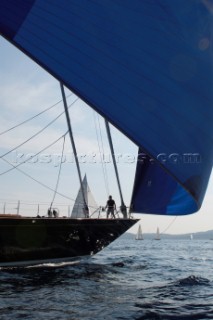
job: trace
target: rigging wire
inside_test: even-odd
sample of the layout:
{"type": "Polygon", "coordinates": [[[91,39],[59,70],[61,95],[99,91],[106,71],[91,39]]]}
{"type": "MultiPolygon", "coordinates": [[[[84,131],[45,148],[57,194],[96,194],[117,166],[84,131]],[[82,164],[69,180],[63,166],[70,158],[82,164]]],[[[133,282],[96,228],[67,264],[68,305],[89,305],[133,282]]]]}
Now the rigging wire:
{"type": "Polygon", "coordinates": [[[104,151],[103,148],[103,143],[101,133],[100,123],[98,115],[97,114],[97,119],[99,122],[99,131],[100,137],[98,134],[97,123],[95,118],[96,114],[94,110],[93,112],[95,127],[96,134],[99,150],[99,152],[101,160],[102,169],[104,180],[106,192],[107,196],[109,196],[109,191],[108,180],[106,168],[106,164],[103,161],[102,155],[104,151]],[[100,138],[102,142],[102,149],[101,151],[100,138]],[[101,152],[102,150],[102,154],[101,152]]]}
{"type": "MultiPolygon", "coordinates": [[[[54,142],[43,149],[36,154],[30,157],[24,161],[15,166],[7,160],[3,158],[13,151],[17,149],[26,143],[31,140],[42,132],[59,118],[64,112],[64,111],[61,113],[54,119],[43,128],[40,130],[35,134],[23,142],[19,145],[2,155],[0,157],[3,161],[12,166],[12,168],[4,172],[0,173],[0,176],[7,173],[13,169],[17,169],[18,171],[26,176],[35,182],[49,190],[53,191],[54,193],[54,199],[56,195],[57,194],[69,200],[74,201],[76,201],[74,199],[67,196],[59,192],[57,192],[57,188],[56,186],[55,190],[38,180],[22,170],[18,168],[21,165],[25,163],[29,160],[32,159],[38,155],[42,152],[50,147],[60,140],[61,138],[66,136],[67,132],[58,139],[54,141],[54,142]]],[[[54,107],[62,101],[61,99],[60,101],[28,119],[0,133],[0,135],[2,135],[28,122],[49,110],[54,107]]],[[[72,106],[79,98],[77,97],[69,106],[68,108],[72,106]]],[[[71,94],[66,97],[70,97],[73,93],[71,93],[71,94]]],[[[56,184],[58,185],[59,180],[56,184]]],[[[90,206],[88,206],[92,208],[94,207],[90,206]]]]}
{"type": "Polygon", "coordinates": [[[51,210],[55,199],[58,188],[60,176],[61,175],[61,171],[63,160],[64,149],[65,143],[66,134],[69,132],[67,130],[67,132],[64,136],[62,150],[61,156],[61,160],[59,168],[58,176],[55,189],[53,196],[52,202],[51,203],[50,208],[51,210]]]}
{"type": "MultiPolygon", "coordinates": [[[[36,133],[26,140],[17,146],[10,150],[4,154],[0,156],[0,158],[2,158],[14,151],[28,142],[34,138],[42,132],[52,124],[60,117],[64,114],[64,111],[62,112],[55,118],[44,127],[36,133]]],[[[73,105],[78,99],[78,96],[71,104],[69,107],[73,105]]]]}
{"type": "MultiPolygon", "coordinates": [[[[59,101],[53,105],[45,109],[39,113],[31,117],[16,125],[8,129],[1,132],[0,131],[0,136],[20,126],[30,121],[39,116],[55,107],[57,105],[61,103],[63,101],[61,100],[59,101]]],[[[71,94],[67,96],[67,98],[71,96],[72,95],[74,94],[72,92],[71,94]]]]}
{"type": "Polygon", "coordinates": [[[160,232],[160,234],[164,234],[171,226],[175,221],[176,220],[178,216],[175,216],[174,218],[169,224],[163,231],[164,232],[160,232]]]}
{"type": "MultiPolygon", "coordinates": [[[[50,144],[44,148],[42,149],[38,152],[36,154],[32,155],[28,158],[17,165],[1,173],[0,172],[0,176],[1,176],[15,169],[16,169],[23,164],[30,160],[31,160],[37,156],[41,153],[49,148],[55,144],[61,139],[69,132],[67,130],[67,132],[54,141],[50,144]]],[[[4,160],[3,158],[0,160],[4,160]]]]}
{"type": "MultiPolygon", "coordinates": [[[[55,191],[54,189],[50,187],[33,177],[29,174],[18,168],[17,167],[16,169],[14,165],[7,160],[3,158],[1,159],[10,165],[14,167],[14,168],[29,178],[35,182],[36,182],[40,185],[49,190],[54,192],[55,191]]],[[[57,192],[57,194],[69,200],[74,201],[75,201],[74,199],[67,196],[59,192],[57,192]]],[[[62,135],[61,139],[63,137],[62,135]]]]}
{"type": "MultiPolygon", "coordinates": [[[[58,195],[71,201],[75,202],[75,199],[72,198],[59,192],[40,181],[33,177],[29,174],[22,170],[18,168],[20,165],[27,161],[27,160],[23,162],[16,166],[15,166],[7,160],[3,158],[1,159],[8,164],[13,167],[10,171],[14,169],[16,169],[21,173],[26,176],[30,179],[47,189],[54,192],[58,195]]],[[[40,153],[42,152],[61,139],[69,132],[67,130],[67,132],[55,141],[50,145],[48,146],[44,149],[39,152],[40,153]]],[[[39,154],[37,152],[37,154],[30,158],[31,159],[39,154]]],[[[92,206],[87,206],[90,208],[95,208],[92,206]]],[[[3,172],[5,173],[1,173],[0,175],[2,175],[7,172],[3,172]]],[[[81,202],[77,203],[80,204],[84,204],[81,202]]],[[[7,173],[9,171],[8,169],[7,173]]]]}
{"type": "MultiPolygon", "coordinates": [[[[61,139],[65,137],[68,133],[68,131],[60,137],[51,144],[46,147],[32,157],[29,158],[16,166],[15,166],[7,160],[3,158],[0,159],[5,162],[11,166],[13,167],[7,171],[0,174],[1,175],[2,175],[14,169],[18,170],[18,171],[32,180],[45,188],[56,193],[56,194],[69,200],[75,202],[75,199],[72,198],[59,192],[55,189],[52,188],[48,186],[42,182],[31,176],[31,175],[20,169],[18,167],[30,159],[34,158],[36,156],[40,153],[47,149],[51,146],[57,142],[61,139]]],[[[90,208],[95,208],[92,206],[87,206],[90,208]]],[[[84,204],[81,202],[77,203],[80,204],[84,204]]]]}

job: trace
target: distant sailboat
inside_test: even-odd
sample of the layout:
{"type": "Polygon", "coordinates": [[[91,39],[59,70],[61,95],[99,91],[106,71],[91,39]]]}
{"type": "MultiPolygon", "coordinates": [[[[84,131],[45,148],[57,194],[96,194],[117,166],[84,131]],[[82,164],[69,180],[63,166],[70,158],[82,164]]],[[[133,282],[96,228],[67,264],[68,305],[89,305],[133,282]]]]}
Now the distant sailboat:
{"type": "MultiPolygon", "coordinates": [[[[94,218],[98,218],[100,213],[99,210],[99,208],[92,194],[88,184],[86,174],[82,182],[83,190],[85,197],[86,204],[88,208],[88,216],[94,218]]],[[[80,188],[77,195],[72,211],[71,216],[71,218],[85,218],[85,209],[84,200],[81,188],[80,188]]]]}
{"type": "Polygon", "coordinates": [[[193,234],[191,234],[190,237],[191,240],[193,240],[193,234]]]}
{"type": "Polygon", "coordinates": [[[139,225],[137,234],[136,235],[135,240],[144,240],[143,237],[142,232],[141,225],[139,225]]]}
{"type": "Polygon", "coordinates": [[[155,240],[161,240],[160,237],[160,232],[158,227],[157,230],[155,240]]]}

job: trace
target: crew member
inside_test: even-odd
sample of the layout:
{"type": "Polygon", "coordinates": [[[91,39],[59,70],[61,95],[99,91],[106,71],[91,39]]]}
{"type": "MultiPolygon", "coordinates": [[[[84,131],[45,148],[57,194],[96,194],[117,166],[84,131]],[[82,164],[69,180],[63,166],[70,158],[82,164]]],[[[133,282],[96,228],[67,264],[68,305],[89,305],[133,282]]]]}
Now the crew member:
{"type": "Polygon", "coordinates": [[[114,212],[116,209],[116,205],[114,200],[113,200],[111,195],[110,194],[108,201],[107,201],[105,209],[107,208],[107,218],[109,218],[110,213],[112,217],[115,218],[115,216],[114,212]]]}

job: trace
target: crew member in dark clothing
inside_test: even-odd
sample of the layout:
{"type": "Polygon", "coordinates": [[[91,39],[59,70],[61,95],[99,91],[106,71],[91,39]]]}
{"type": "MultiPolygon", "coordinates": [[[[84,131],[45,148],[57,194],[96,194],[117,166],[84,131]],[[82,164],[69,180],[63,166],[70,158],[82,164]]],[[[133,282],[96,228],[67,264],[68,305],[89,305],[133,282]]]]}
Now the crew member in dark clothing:
{"type": "Polygon", "coordinates": [[[84,209],[84,213],[86,218],[89,218],[89,209],[87,205],[88,204],[85,204],[84,209]]]}
{"type": "Polygon", "coordinates": [[[116,206],[115,202],[112,198],[112,196],[109,196],[109,198],[106,204],[105,210],[107,207],[107,218],[109,218],[110,213],[113,218],[115,218],[115,216],[114,211],[116,210],[116,206]]]}

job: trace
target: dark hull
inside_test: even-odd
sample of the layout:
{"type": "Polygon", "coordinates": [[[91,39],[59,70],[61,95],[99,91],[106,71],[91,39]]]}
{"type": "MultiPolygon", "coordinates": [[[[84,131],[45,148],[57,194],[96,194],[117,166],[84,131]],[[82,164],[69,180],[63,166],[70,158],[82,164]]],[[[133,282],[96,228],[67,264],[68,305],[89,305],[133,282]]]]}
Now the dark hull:
{"type": "Polygon", "coordinates": [[[131,219],[86,219],[50,218],[0,218],[0,266],[17,266],[31,264],[36,264],[40,262],[57,261],[65,261],[85,256],[90,256],[98,252],[111,243],[135,224],[139,220],[131,219]]]}

